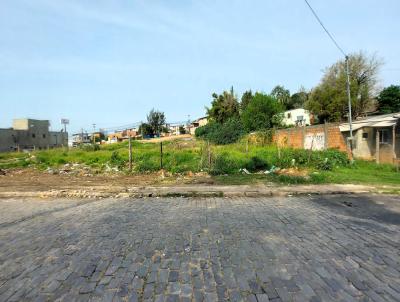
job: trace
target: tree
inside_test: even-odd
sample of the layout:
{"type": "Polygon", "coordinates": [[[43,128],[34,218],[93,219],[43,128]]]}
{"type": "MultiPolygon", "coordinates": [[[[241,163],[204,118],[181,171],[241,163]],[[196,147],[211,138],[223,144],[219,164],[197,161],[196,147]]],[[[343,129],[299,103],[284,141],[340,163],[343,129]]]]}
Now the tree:
{"type": "MultiPolygon", "coordinates": [[[[339,121],[347,119],[348,113],[348,102],[346,86],[346,65],[345,60],[341,60],[326,69],[325,73],[319,85],[312,90],[309,99],[306,104],[306,108],[316,115],[317,115],[320,122],[329,121],[339,121]]],[[[352,113],[353,118],[361,116],[371,109],[377,88],[377,76],[382,62],[374,56],[367,57],[364,53],[360,52],[349,56],[350,84],[351,95],[352,113]]]]}
{"type": "Polygon", "coordinates": [[[150,125],[151,128],[154,135],[158,135],[161,133],[166,122],[166,120],[164,112],[157,111],[153,109],[152,109],[147,116],[147,124],[150,125]]]}
{"type": "Polygon", "coordinates": [[[244,111],[253,98],[253,95],[251,90],[247,90],[249,91],[245,91],[242,96],[241,99],[240,107],[241,111],[244,111]]]}
{"type": "Polygon", "coordinates": [[[252,100],[242,114],[242,121],[245,128],[248,132],[252,131],[263,130],[269,129],[280,125],[283,117],[282,113],[284,109],[283,105],[276,99],[272,96],[261,93],[256,93],[252,100]]]}
{"type": "Polygon", "coordinates": [[[307,93],[304,87],[301,87],[298,92],[294,93],[290,98],[290,104],[287,109],[293,109],[304,108],[309,96],[309,93],[307,93]]]}
{"type": "Polygon", "coordinates": [[[271,92],[271,96],[272,96],[276,99],[283,105],[286,110],[291,109],[290,106],[290,91],[284,88],[284,86],[278,85],[274,87],[271,92]]]}
{"type": "Polygon", "coordinates": [[[400,86],[392,85],[391,86],[384,88],[380,93],[377,99],[378,101],[378,108],[381,113],[388,113],[399,112],[400,110],[400,86]]]}
{"type": "Polygon", "coordinates": [[[234,93],[233,86],[230,91],[231,92],[224,91],[223,94],[219,95],[215,93],[212,94],[213,100],[210,108],[206,108],[207,112],[209,118],[219,123],[223,123],[232,118],[239,118],[239,104],[236,97],[234,93]]]}
{"type": "Polygon", "coordinates": [[[154,133],[152,127],[147,123],[142,123],[139,127],[139,133],[144,137],[153,137],[154,135],[154,133]]]}

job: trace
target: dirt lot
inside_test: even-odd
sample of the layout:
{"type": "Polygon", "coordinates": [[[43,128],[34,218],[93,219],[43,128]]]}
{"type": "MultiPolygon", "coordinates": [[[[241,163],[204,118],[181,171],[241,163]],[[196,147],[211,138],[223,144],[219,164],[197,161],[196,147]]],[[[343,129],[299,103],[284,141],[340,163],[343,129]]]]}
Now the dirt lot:
{"type": "MultiPolygon", "coordinates": [[[[244,182],[240,179],[237,183],[228,179],[213,178],[203,173],[171,176],[165,173],[140,174],[128,175],[121,173],[115,173],[94,175],[81,173],[67,174],[54,174],[32,169],[8,170],[5,175],[0,175],[0,198],[105,198],[148,197],[152,196],[165,197],[179,196],[192,197],[228,196],[232,197],[265,196],[285,196],[311,194],[335,194],[340,193],[347,194],[373,192],[379,192],[379,188],[371,186],[346,184],[296,185],[286,185],[267,182],[262,178],[254,179],[250,178],[248,182],[244,182]]],[[[252,175],[242,175],[251,177],[252,175]]]]}
{"type": "Polygon", "coordinates": [[[126,186],[133,186],[137,187],[153,185],[152,186],[185,184],[195,182],[207,182],[208,177],[203,175],[173,176],[169,176],[162,173],[139,174],[128,175],[121,173],[116,173],[93,175],[87,176],[83,175],[55,174],[48,173],[34,169],[23,169],[19,170],[8,170],[5,175],[0,175],[0,191],[19,191],[24,192],[54,190],[60,190],[74,188],[76,189],[89,187],[101,189],[108,188],[112,191],[112,188],[118,188],[126,186]]]}

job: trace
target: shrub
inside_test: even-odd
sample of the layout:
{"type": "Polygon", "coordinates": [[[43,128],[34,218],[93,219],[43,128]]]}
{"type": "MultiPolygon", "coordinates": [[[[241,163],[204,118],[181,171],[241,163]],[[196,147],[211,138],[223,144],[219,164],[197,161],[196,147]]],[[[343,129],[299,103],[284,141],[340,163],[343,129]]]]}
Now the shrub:
{"type": "Polygon", "coordinates": [[[61,158],[60,157],[57,161],[57,164],[66,164],[67,163],[65,159],[61,158]]]}
{"type": "Polygon", "coordinates": [[[124,166],[125,162],[125,160],[119,155],[118,151],[113,151],[110,158],[110,163],[114,165],[119,167],[120,168],[124,166]]]}
{"type": "Polygon", "coordinates": [[[237,173],[240,168],[240,164],[236,161],[228,156],[228,155],[223,153],[216,156],[214,162],[210,171],[210,174],[213,175],[230,174],[237,173]]]}
{"type": "Polygon", "coordinates": [[[213,143],[221,145],[233,143],[237,141],[245,132],[244,131],[243,126],[240,120],[232,118],[224,123],[220,124],[215,122],[211,122],[204,126],[197,128],[195,132],[196,137],[203,138],[213,143]]]}
{"type": "Polygon", "coordinates": [[[274,97],[261,93],[256,93],[246,108],[243,112],[241,117],[245,128],[248,132],[260,130],[270,129],[275,126],[279,126],[283,117],[282,113],[284,110],[283,106],[274,97]]]}
{"type": "Polygon", "coordinates": [[[296,166],[304,166],[313,167],[322,170],[332,170],[336,166],[346,166],[349,162],[347,154],[338,150],[334,149],[323,150],[319,151],[315,151],[300,149],[285,148],[280,150],[281,154],[280,158],[278,158],[277,152],[273,161],[278,166],[282,168],[286,168],[291,166],[293,159],[296,166]]]}
{"type": "Polygon", "coordinates": [[[195,130],[195,136],[199,138],[203,138],[208,139],[208,136],[212,133],[216,131],[217,131],[218,125],[220,125],[215,122],[211,121],[209,123],[203,126],[199,127],[195,130]]]}
{"type": "Polygon", "coordinates": [[[141,172],[150,172],[157,171],[160,169],[160,165],[159,161],[158,161],[153,158],[146,158],[136,163],[135,168],[136,171],[141,172]]]}
{"type": "Polygon", "coordinates": [[[270,166],[266,161],[261,158],[257,156],[254,156],[250,158],[250,159],[246,164],[246,169],[252,172],[258,171],[261,170],[265,170],[270,168],[270,166]]]}

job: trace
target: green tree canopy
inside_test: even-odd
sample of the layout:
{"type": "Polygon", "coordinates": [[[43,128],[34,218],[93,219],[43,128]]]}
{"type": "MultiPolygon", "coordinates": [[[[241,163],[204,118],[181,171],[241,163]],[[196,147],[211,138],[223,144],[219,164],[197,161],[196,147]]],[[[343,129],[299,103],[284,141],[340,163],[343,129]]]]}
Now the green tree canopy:
{"type": "Polygon", "coordinates": [[[153,132],[153,134],[159,135],[161,133],[166,122],[166,120],[164,112],[162,112],[152,109],[147,116],[147,124],[150,125],[151,128],[153,132]]]}
{"type": "Polygon", "coordinates": [[[206,108],[207,112],[209,118],[219,123],[223,123],[232,118],[239,118],[239,103],[232,87],[229,92],[225,91],[219,95],[215,93],[212,95],[213,99],[211,106],[211,108],[206,108]]]}
{"type": "Polygon", "coordinates": [[[242,121],[244,126],[247,131],[253,131],[269,129],[280,125],[283,117],[282,113],[284,109],[283,105],[276,99],[272,96],[257,92],[242,114],[242,121]]]}
{"type": "Polygon", "coordinates": [[[391,85],[391,86],[384,88],[380,93],[377,99],[378,101],[378,107],[379,111],[383,113],[387,113],[400,112],[400,86],[395,85],[391,85]]]}
{"type": "Polygon", "coordinates": [[[154,136],[154,133],[152,127],[147,123],[141,123],[141,125],[139,127],[139,133],[143,136],[154,136]]]}
{"type": "Polygon", "coordinates": [[[247,90],[249,91],[245,91],[242,96],[241,99],[240,107],[241,111],[244,111],[250,102],[253,98],[253,95],[251,90],[247,90]]]}
{"type": "Polygon", "coordinates": [[[294,93],[291,97],[290,100],[290,104],[287,109],[293,109],[304,108],[309,96],[309,94],[305,89],[304,87],[301,87],[298,92],[294,93]]]}
{"type": "MultiPolygon", "coordinates": [[[[346,65],[345,60],[341,60],[326,69],[325,73],[319,85],[313,89],[306,104],[306,108],[316,115],[317,115],[320,122],[327,121],[339,121],[343,120],[347,117],[348,107],[348,103],[346,85],[346,65]]],[[[361,52],[349,55],[350,85],[351,93],[352,113],[353,117],[359,117],[371,108],[375,96],[379,69],[382,64],[374,55],[369,57],[361,52]]]]}
{"type": "Polygon", "coordinates": [[[285,109],[293,109],[291,108],[290,107],[290,91],[283,86],[279,85],[278,85],[274,87],[271,92],[271,96],[272,96],[276,99],[283,105],[285,109]]]}

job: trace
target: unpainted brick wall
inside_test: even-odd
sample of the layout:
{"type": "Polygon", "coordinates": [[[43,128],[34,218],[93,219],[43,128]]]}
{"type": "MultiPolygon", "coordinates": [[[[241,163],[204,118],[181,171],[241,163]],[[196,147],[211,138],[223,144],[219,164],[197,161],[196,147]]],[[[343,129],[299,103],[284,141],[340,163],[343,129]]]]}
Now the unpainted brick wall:
{"type": "Polygon", "coordinates": [[[322,125],[318,125],[303,127],[290,128],[286,129],[282,129],[275,131],[273,137],[273,141],[283,147],[304,148],[304,140],[306,135],[309,134],[324,133],[325,139],[325,148],[334,148],[346,152],[350,155],[350,153],[348,149],[344,138],[339,128],[339,124],[324,124],[322,125]]]}

